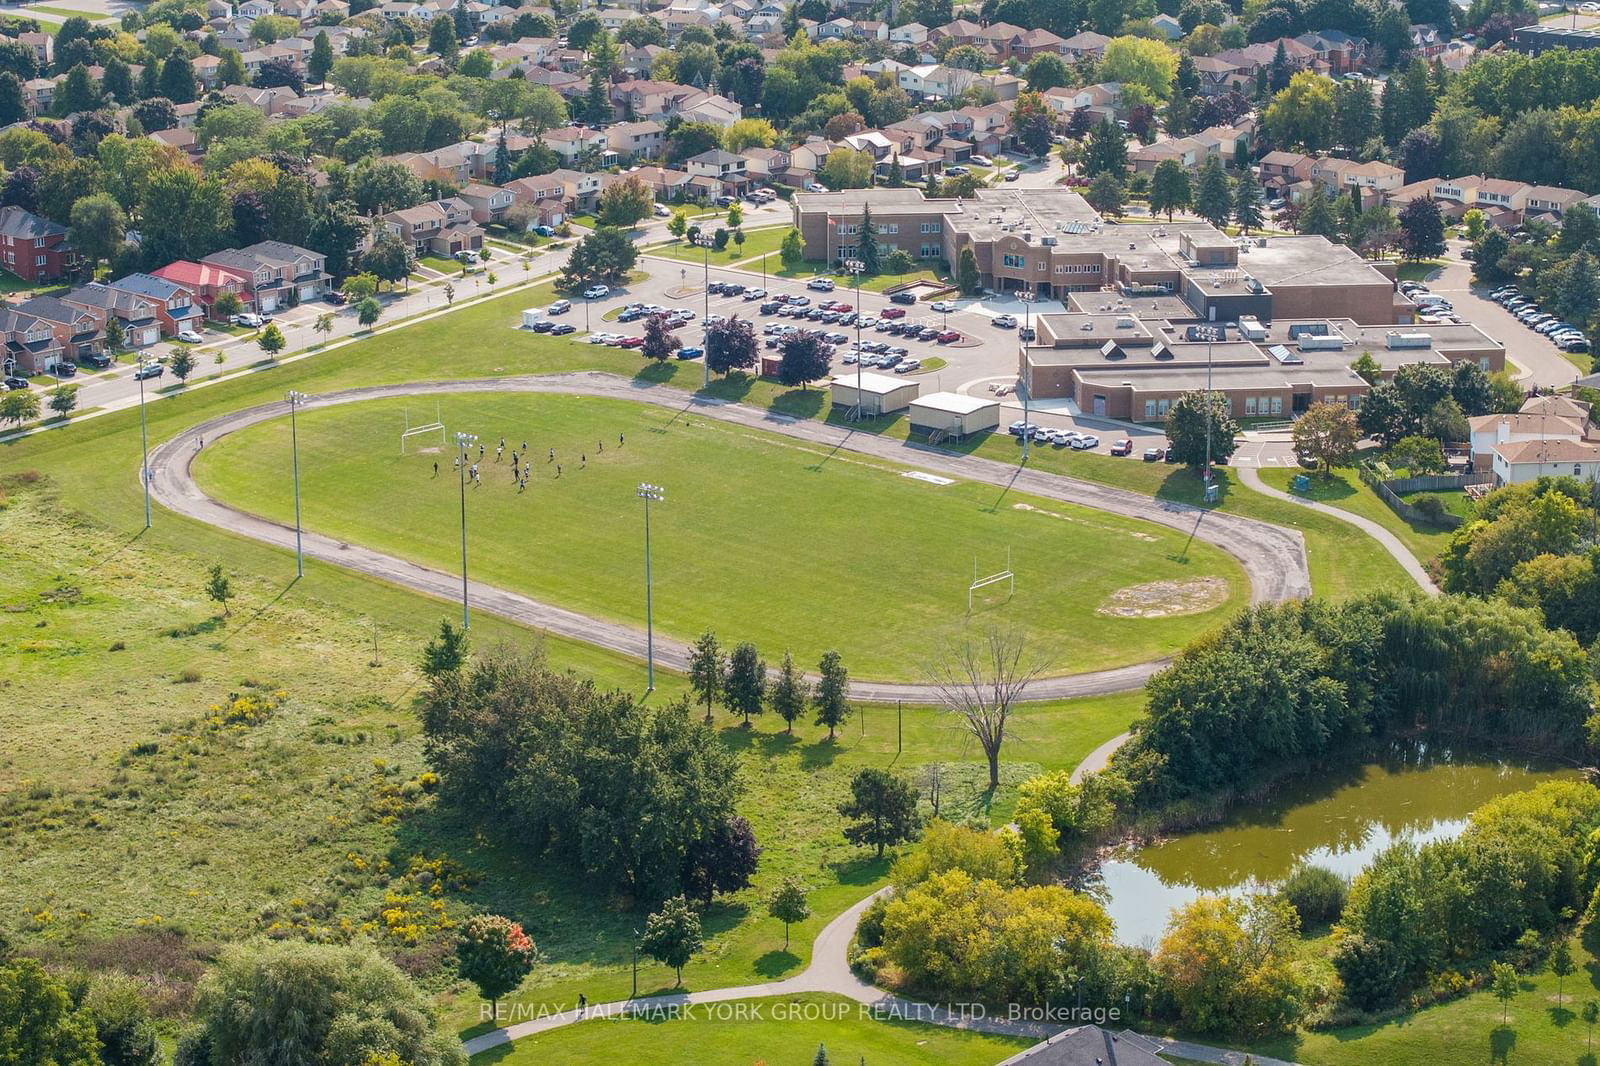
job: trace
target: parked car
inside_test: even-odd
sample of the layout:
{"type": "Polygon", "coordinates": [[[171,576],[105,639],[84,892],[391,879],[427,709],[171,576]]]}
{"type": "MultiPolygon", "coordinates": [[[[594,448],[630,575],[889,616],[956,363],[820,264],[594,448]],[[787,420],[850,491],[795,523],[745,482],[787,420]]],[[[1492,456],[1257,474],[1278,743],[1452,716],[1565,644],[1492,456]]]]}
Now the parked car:
{"type": "Polygon", "coordinates": [[[555,229],[548,225],[540,225],[533,227],[533,232],[537,235],[548,238],[554,237],[556,233],[555,229]]]}
{"type": "Polygon", "coordinates": [[[663,204],[658,203],[654,205],[653,212],[654,216],[660,218],[670,217],[671,211],[663,204]]]}
{"type": "Polygon", "coordinates": [[[176,339],[182,342],[192,344],[199,344],[204,343],[204,339],[202,335],[194,330],[185,329],[177,332],[176,339]]]}
{"type": "Polygon", "coordinates": [[[758,312],[764,315],[769,315],[779,313],[784,306],[787,306],[774,301],[767,301],[760,304],[758,308],[758,312]]]}
{"type": "Polygon", "coordinates": [[[1076,450],[1087,450],[1099,447],[1100,441],[1097,436],[1090,434],[1079,434],[1073,442],[1071,446],[1076,450]]]}
{"type": "Polygon", "coordinates": [[[27,379],[21,377],[8,375],[4,379],[4,388],[8,391],[26,390],[31,386],[27,379]]]}
{"type": "Polygon", "coordinates": [[[1036,332],[1034,327],[1029,326],[1020,328],[1018,335],[1020,340],[1025,343],[1032,343],[1036,338],[1036,332]]]}
{"type": "Polygon", "coordinates": [[[901,361],[895,368],[895,373],[900,374],[912,373],[921,368],[921,360],[912,359],[901,361]]]}
{"type": "Polygon", "coordinates": [[[906,291],[902,291],[891,294],[889,298],[891,303],[903,305],[914,305],[917,301],[917,297],[914,292],[906,291]]]}
{"type": "Polygon", "coordinates": [[[835,287],[835,282],[830,279],[818,277],[814,278],[807,282],[807,288],[813,291],[828,292],[834,291],[835,287]]]}
{"type": "Polygon", "coordinates": [[[943,300],[933,302],[930,306],[934,312],[945,313],[955,312],[959,309],[953,301],[943,300]]]}
{"type": "Polygon", "coordinates": [[[111,367],[114,362],[113,357],[108,354],[101,352],[93,352],[85,355],[81,357],[81,361],[97,369],[105,369],[111,367]]]}
{"type": "Polygon", "coordinates": [[[1116,456],[1128,456],[1132,454],[1133,448],[1133,443],[1131,439],[1123,438],[1113,443],[1109,450],[1110,454],[1116,456]]]}
{"type": "Polygon", "coordinates": [[[577,327],[567,323],[552,325],[551,335],[556,336],[563,336],[576,332],[577,327]]]}
{"type": "Polygon", "coordinates": [[[948,330],[939,333],[936,338],[939,343],[944,344],[954,343],[961,340],[961,335],[958,331],[948,330]]]}
{"type": "Polygon", "coordinates": [[[558,299],[551,304],[547,310],[547,313],[553,315],[566,313],[571,310],[572,305],[570,301],[566,299],[558,299]]]}
{"type": "Polygon", "coordinates": [[[992,318],[992,324],[998,328],[1009,329],[1017,327],[1017,319],[1013,316],[1009,314],[1002,314],[992,318]]]}
{"type": "Polygon", "coordinates": [[[698,358],[704,355],[703,348],[696,346],[686,346],[678,349],[676,353],[676,357],[681,360],[689,360],[698,358]]]}
{"type": "Polygon", "coordinates": [[[767,296],[767,290],[758,287],[746,290],[743,294],[743,299],[747,301],[765,300],[767,296]]]}
{"type": "Polygon", "coordinates": [[[583,297],[587,299],[602,299],[609,295],[610,291],[609,287],[603,284],[594,284],[583,290],[583,297]]]}
{"type": "Polygon", "coordinates": [[[554,329],[555,323],[546,318],[542,318],[535,322],[531,328],[532,331],[538,333],[549,333],[554,329]]]}
{"type": "Polygon", "coordinates": [[[1156,462],[1166,458],[1166,452],[1164,448],[1158,447],[1152,447],[1144,450],[1143,455],[1143,461],[1148,462],[1156,462]]]}
{"type": "Polygon", "coordinates": [[[1002,179],[1006,182],[1014,182],[1018,180],[1020,176],[1020,172],[1014,169],[1005,172],[1002,179]]]}
{"type": "Polygon", "coordinates": [[[859,325],[863,328],[870,328],[876,325],[879,320],[876,316],[864,315],[859,318],[859,325]]]}
{"type": "Polygon", "coordinates": [[[816,182],[811,182],[806,184],[806,191],[816,193],[824,193],[828,191],[826,187],[816,182]]]}
{"type": "Polygon", "coordinates": [[[160,377],[164,374],[165,367],[161,363],[155,362],[151,362],[135,370],[133,377],[134,380],[141,380],[160,377]]]}
{"type": "Polygon", "coordinates": [[[348,303],[348,296],[341,291],[337,290],[331,290],[326,296],[327,300],[336,305],[344,305],[348,303]]]}
{"type": "Polygon", "coordinates": [[[959,165],[953,165],[944,168],[944,174],[948,176],[960,176],[969,173],[969,168],[959,165]]]}
{"type": "Polygon", "coordinates": [[[919,339],[925,341],[933,341],[938,339],[941,335],[940,331],[935,327],[923,327],[917,334],[919,339]]]}
{"type": "Polygon", "coordinates": [[[891,320],[903,318],[906,313],[902,308],[892,307],[884,310],[879,317],[883,319],[891,320]]]}
{"type": "Polygon", "coordinates": [[[250,312],[244,312],[233,316],[230,320],[233,324],[249,328],[259,328],[264,324],[265,320],[258,314],[250,312]]]}

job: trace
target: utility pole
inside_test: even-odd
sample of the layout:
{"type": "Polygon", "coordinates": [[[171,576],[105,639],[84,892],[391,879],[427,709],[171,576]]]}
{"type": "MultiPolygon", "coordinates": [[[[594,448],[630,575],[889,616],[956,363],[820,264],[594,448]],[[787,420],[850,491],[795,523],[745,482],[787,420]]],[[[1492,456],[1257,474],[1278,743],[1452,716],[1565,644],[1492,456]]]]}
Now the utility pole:
{"type": "Polygon", "coordinates": [[[298,407],[306,403],[309,399],[307,395],[291,389],[285,396],[291,411],[291,432],[293,477],[295,504],[296,547],[297,565],[297,579],[304,576],[303,562],[302,521],[298,473],[297,422],[296,413],[298,407]]]}
{"type": "Polygon", "coordinates": [[[465,479],[468,463],[470,446],[478,441],[477,435],[458,431],[454,436],[458,447],[460,485],[462,576],[463,631],[470,627],[470,619],[468,597],[468,563],[465,479]]]}
{"type": "Polygon", "coordinates": [[[644,501],[646,601],[647,613],[647,692],[653,692],[653,618],[650,537],[650,505],[652,501],[663,502],[665,490],[659,486],[647,483],[640,483],[635,494],[644,501]]]}

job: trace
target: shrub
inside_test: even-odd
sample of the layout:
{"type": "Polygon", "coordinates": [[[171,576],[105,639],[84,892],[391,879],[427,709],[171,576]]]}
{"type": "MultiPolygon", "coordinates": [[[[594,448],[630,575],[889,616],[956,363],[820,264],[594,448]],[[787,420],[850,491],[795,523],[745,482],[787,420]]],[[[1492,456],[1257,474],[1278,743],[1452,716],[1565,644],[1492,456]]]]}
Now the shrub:
{"type": "Polygon", "coordinates": [[[859,947],[866,948],[877,948],[883,943],[884,920],[890,899],[886,896],[878,896],[863,912],[858,922],[856,933],[856,940],[859,947]]]}
{"type": "Polygon", "coordinates": [[[1342,912],[1348,893],[1348,885],[1345,879],[1327,868],[1312,865],[1295,868],[1278,893],[1298,913],[1302,927],[1326,924],[1336,921],[1342,912]]]}
{"type": "Polygon", "coordinates": [[[1429,495],[1420,497],[1413,502],[1412,506],[1430,520],[1438,521],[1446,512],[1443,502],[1437,497],[1429,495]]]}

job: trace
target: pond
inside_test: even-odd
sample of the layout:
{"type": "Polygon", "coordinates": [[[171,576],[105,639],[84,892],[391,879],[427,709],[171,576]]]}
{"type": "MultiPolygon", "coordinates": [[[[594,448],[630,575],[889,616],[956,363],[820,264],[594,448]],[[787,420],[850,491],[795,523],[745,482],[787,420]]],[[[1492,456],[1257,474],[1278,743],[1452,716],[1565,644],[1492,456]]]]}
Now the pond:
{"type": "Polygon", "coordinates": [[[1128,847],[1103,863],[1100,873],[1107,908],[1121,943],[1153,947],[1164,930],[1170,911],[1201,895],[1259,891],[1277,886],[1298,864],[1317,864],[1353,878],[1384,848],[1403,839],[1418,843],[1453,837],[1463,830],[1472,811],[1491,799],[1551,780],[1578,777],[1578,771],[1523,757],[1494,756],[1421,743],[1406,743],[1392,747],[1374,761],[1289,785],[1265,802],[1241,807],[1217,826],[1147,847],[1128,847]]]}

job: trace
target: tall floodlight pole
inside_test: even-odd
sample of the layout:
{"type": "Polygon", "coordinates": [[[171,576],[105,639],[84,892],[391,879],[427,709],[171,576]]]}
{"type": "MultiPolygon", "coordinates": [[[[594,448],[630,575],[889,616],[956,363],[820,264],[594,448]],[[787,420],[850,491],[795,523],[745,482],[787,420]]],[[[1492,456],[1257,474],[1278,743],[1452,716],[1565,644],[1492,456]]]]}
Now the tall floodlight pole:
{"type": "Polygon", "coordinates": [[[703,386],[709,388],[709,359],[707,355],[709,351],[709,325],[706,320],[709,316],[709,252],[712,240],[701,235],[697,239],[702,245],[704,278],[703,277],[704,307],[702,318],[702,342],[703,386]]]}
{"type": "Polygon", "coordinates": [[[650,540],[650,502],[664,502],[664,488],[648,483],[640,483],[635,494],[644,501],[646,599],[647,615],[647,692],[653,692],[653,623],[650,540]]]}
{"type": "Polygon", "coordinates": [[[478,441],[477,435],[457,431],[455,438],[458,448],[460,485],[462,580],[463,630],[469,628],[470,622],[468,599],[468,563],[465,482],[470,446],[478,441]]]}
{"type": "Polygon", "coordinates": [[[1207,378],[1205,416],[1205,457],[1203,497],[1205,503],[1213,502],[1211,456],[1213,397],[1212,371],[1213,367],[1212,351],[1214,334],[1214,330],[1207,330],[1207,378]]]}
{"type": "Polygon", "coordinates": [[[292,465],[295,503],[295,521],[297,568],[297,579],[304,576],[303,564],[302,519],[298,473],[297,423],[296,412],[298,407],[308,402],[309,397],[305,394],[290,389],[285,396],[290,407],[291,415],[292,465]]]}
{"type": "Polygon", "coordinates": [[[1025,321],[1024,328],[1019,334],[1020,365],[1019,370],[1024,412],[1023,452],[1022,457],[1024,464],[1028,460],[1032,433],[1029,418],[1029,409],[1031,385],[1026,352],[1028,344],[1027,338],[1031,325],[1031,303],[1034,298],[1034,292],[1025,289],[1018,292],[1018,299],[1024,303],[1025,311],[1025,321]]]}
{"type": "Polygon", "coordinates": [[[857,395],[857,418],[861,417],[863,401],[863,390],[861,352],[861,318],[864,312],[861,302],[861,278],[865,268],[865,263],[858,259],[845,260],[844,266],[853,274],[855,282],[856,346],[856,363],[858,370],[857,395]]]}
{"type": "Polygon", "coordinates": [[[140,353],[137,360],[137,376],[139,381],[140,395],[141,442],[142,454],[142,478],[144,490],[145,529],[149,529],[151,525],[150,476],[145,405],[145,371],[147,364],[147,355],[140,353]]]}

